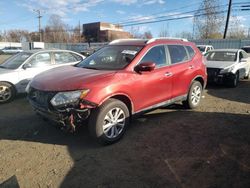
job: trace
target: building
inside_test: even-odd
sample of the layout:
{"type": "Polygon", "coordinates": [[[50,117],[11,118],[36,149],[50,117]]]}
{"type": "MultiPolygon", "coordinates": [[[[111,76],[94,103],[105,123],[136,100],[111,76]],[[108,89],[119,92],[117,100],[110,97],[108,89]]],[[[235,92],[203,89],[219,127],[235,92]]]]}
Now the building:
{"type": "Polygon", "coordinates": [[[85,38],[87,42],[106,42],[111,41],[116,39],[129,38],[133,38],[133,36],[128,32],[123,31],[123,29],[121,26],[108,23],[98,22],[94,22],[96,23],[91,23],[83,24],[83,35],[85,38]]]}

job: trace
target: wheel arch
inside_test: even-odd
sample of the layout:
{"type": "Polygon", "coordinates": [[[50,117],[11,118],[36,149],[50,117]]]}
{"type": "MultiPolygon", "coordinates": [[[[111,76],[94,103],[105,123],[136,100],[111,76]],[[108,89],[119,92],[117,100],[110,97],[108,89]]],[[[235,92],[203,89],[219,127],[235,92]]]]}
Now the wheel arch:
{"type": "Polygon", "coordinates": [[[133,114],[134,110],[134,106],[132,101],[130,97],[128,95],[121,93],[117,93],[119,94],[115,94],[108,97],[103,100],[100,104],[100,105],[102,104],[109,99],[110,99],[110,98],[119,100],[123,102],[128,108],[130,115],[133,114]]]}
{"type": "Polygon", "coordinates": [[[204,79],[201,75],[199,75],[195,77],[190,83],[189,88],[190,88],[193,82],[196,81],[200,82],[204,90],[205,86],[206,88],[206,83],[204,79]]]}

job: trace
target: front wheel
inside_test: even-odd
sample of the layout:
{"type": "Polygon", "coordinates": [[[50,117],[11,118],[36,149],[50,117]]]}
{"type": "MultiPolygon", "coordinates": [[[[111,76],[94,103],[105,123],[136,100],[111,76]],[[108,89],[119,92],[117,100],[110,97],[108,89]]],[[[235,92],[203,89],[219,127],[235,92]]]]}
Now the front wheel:
{"type": "Polygon", "coordinates": [[[6,103],[12,101],[15,96],[15,89],[11,84],[4,82],[0,82],[0,104],[2,103],[6,103]]]}
{"type": "Polygon", "coordinates": [[[89,121],[89,125],[88,125],[91,136],[96,139],[99,143],[104,144],[111,144],[116,142],[120,139],[121,139],[125,132],[128,124],[129,124],[129,112],[127,107],[122,101],[114,99],[108,99],[107,101],[98,108],[93,111],[90,117],[89,121]]]}
{"type": "Polygon", "coordinates": [[[250,74],[250,70],[249,68],[248,74],[243,78],[245,79],[249,79],[250,74]]]}
{"type": "Polygon", "coordinates": [[[199,106],[201,99],[202,95],[202,91],[203,89],[201,83],[197,81],[194,81],[191,86],[187,97],[187,100],[183,102],[184,106],[189,109],[193,109],[199,106]]]}
{"type": "Polygon", "coordinates": [[[234,88],[238,86],[239,78],[239,74],[237,71],[236,74],[234,74],[232,79],[229,84],[229,86],[234,88]]]}

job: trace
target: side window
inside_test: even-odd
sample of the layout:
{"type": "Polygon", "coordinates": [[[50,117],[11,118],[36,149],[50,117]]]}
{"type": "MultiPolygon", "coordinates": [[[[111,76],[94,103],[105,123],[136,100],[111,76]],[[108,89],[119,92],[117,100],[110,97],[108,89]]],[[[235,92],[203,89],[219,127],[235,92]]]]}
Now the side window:
{"type": "Polygon", "coordinates": [[[82,61],[84,59],[82,57],[76,54],[72,53],[69,53],[74,56],[77,61],[82,61]]]}
{"type": "Polygon", "coordinates": [[[189,54],[190,59],[192,59],[194,57],[195,53],[192,47],[190,46],[186,46],[186,48],[189,54]]]}
{"type": "Polygon", "coordinates": [[[171,63],[173,64],[183,62],[188,60],[188,56],[186,51],[184,47],[185,46],[177,45],[168,45],[169,53],[170,53],[171,63]]]}
{"type": "Polygon", "coordinates": [[[241,51],[239,54],[239,59],[240,61],[243,57],[243,55],[241,51]]]}
{"type": "Polygon", "coordinates": [[[58,64],[62,64],[75,62],[79,61],[70,53],[68,52],[55,52],[54,55],[55,59],[55,63],[58,64]]]}
{"type": "Polygon", "coordinates": [[[51,57],[50,53],[46,52],[47,53],[40,53],[32,57],[29,63],[30,63],[32,67],[38,67],[51,65],[51,57]]]}
{"type": "Polygon", "coordinates": [[[147,53],[143,58],[140,63],[147,62],[154,62],[156,65],[156,67],[159,67],[167,65],[166,58],[165,47],[163,46],[157,46],[155,47],[154,47],[147,52],[147,53]]]}
{"type": "Polygon", "coordinates": [[[243,58],[248,58],[248,54],[246,52],[242,52],[243,56],[243,58]]]}

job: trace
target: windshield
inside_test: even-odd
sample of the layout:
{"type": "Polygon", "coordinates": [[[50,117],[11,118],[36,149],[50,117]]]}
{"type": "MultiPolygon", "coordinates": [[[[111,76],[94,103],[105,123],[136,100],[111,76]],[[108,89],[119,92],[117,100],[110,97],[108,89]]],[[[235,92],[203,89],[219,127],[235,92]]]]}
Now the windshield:
{"type": "Polygon", "coordinates": [[[32,53],[22,52],[19,53],[13,56],[8,59],[3,63],[0,66],[0,68],[13,69],[17,69],[20,65],[24,63],[24,61],[32,55],[32,53]]]}
{"type": "Polygon", "coordinates": [[[197,47],[201,52],[205,52],[205,48],[207,48],[202,46],[197,46],[197,47]]]}
{"type": "Polygon", "coordinates": [[[119,70],[125,68],[134,58],[142,48],[142,46],[106,46],[85,59],[83,61],[76,65],[78,67],[101,70],[119,70]]]}
{"type": "Polygon", "coordinates": [[[209,52],[206,57],[208,61],[228,61],[233,62],[237,60],[237,53],[235,52],[220,51],[218,52],[209,52]]]}

